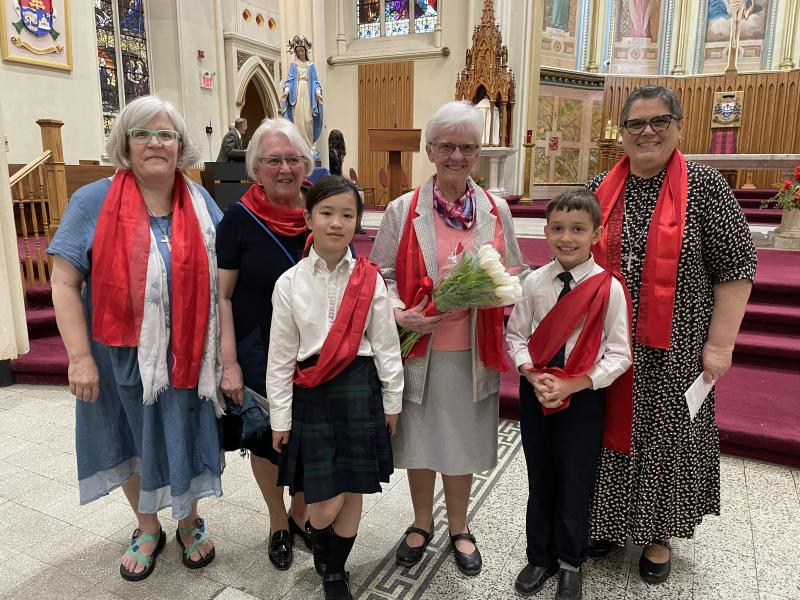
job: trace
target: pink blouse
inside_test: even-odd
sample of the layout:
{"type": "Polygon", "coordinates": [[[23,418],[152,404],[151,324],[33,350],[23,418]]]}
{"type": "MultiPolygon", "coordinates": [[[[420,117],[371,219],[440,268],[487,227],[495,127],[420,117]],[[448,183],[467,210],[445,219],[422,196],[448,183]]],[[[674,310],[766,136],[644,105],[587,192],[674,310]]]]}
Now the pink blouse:
{"type": "MultiPolygon", "coordinates": [[[[432,349],[439,351],[461,351],[470,349],[472,345],[470,334],[470,308],[449,312],[446,317],[440,321],[435,330],[432,340],[432,349]]],[[[475,244],[475,230],[474,226],[467,230],[458,230],[448,226],[438,212],[434,211],[435,228],[437,244],[437,254],[438,268],[440,273],[452,263],[451,257],[459,242],[464,250],[474,250],[475,244]]]]}

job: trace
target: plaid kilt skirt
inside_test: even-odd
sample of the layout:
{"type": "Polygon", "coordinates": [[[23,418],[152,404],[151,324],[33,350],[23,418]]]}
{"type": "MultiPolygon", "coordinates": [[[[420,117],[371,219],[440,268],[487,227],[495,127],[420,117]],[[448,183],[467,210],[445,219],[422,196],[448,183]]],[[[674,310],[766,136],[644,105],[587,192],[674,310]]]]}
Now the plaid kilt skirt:
{"type": "MultiPolygon", "coordinates": [[[[305,502],[309,504],[326,500],[343,493],[375,493],[381,491],[381,482],[388,482],[393,470],[393,460],[390,439],[384,416],[381,386],[372,357],[357,356],[351,364],[335,378],[315,388],[293,387],[292,427],[288,445],[284,448],[279,462],[278,485],[289,486],[290,493],[305,492],[305,502]]],[[[299,364],[300,369],[313,365],[319,357],[314,357],[299,364]]]]}

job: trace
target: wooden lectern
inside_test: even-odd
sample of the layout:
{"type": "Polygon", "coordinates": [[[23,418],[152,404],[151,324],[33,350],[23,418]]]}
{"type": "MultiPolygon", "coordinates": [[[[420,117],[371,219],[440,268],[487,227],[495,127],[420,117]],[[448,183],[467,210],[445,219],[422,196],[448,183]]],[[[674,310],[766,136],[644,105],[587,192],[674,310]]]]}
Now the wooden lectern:
{"type": "Polygon", "coordinates": [[[420,147],[421,129],[379,128],[368,128],[368,143],[370,151],[388,151],[389,155],[388,173],[389,177],[389,200],[395,199],[401,195],[401,152],[418,152],[420,147]]]}

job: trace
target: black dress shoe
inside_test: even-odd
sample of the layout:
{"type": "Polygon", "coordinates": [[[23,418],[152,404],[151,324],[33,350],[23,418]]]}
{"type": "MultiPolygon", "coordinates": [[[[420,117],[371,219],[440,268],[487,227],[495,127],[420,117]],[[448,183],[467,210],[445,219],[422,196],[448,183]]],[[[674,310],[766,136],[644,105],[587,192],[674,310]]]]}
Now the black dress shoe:
{"type": "MultiPolygon", "coordinates": [[[[645,548],[643,548],[639,563],[639,573],[642,580],[649,584],[659,584],[666,581],[671,571],[671,550],[668,560],[663,563],[654,563],[645,557],[645,548]]],[[[653,543],[666,547],[669,550],[668,542],[662,541],[657,541],[653,543]]]]}
{"type": "Polygon", "coordinates": [[[326,600],[354,600],[349,588],[349,573],[333,573],[323,575],[323,587],[326,600]]]}
{"type": "Polygon", "coordinates": [[[598,540],[593,539],[589,540],[588,551],[590,557],[597,558],[603,557],[607,555],[616,547],[616,543],[606,540],[598,540]]]}
{"type": "Polygon", "coordinates": [[[482,558],[477,546],[475,538],[470,532],[452,535],[449,535],[454,552],[456,565],[463,574],[470,576],[474,576],[479,574],[482,568],[482,558]],[[460,540],[467,540],[475,544],[475,550],[469,554],[459,551],[456,546],[456,542],[460,540]]]}
{"type": "Polygon", "coordinates": [[[434,530],[434,525],[432,521],[430,530],[426,531],[412,526],[405,531],[404,537],[399,546],[396,552],[396,562],[400,565],[406,567],[411,567],[419,563],[424,555],[427,546],[432,538],[434,530]],[[420,534],[424,539],[423,545],[416,547],[412,547],[407,544],[407,536],[412,533],[420,534]]]}
{"type": "Polygon", "coordinates": [[[575,571],[561,568],[556,591],[556,600],[581,600],[582,596],[582,575],[581,570],[575,571]]]}
{"type": "Polygon", "coordinates": [[[304,528],[301,528],[294,520],[292,516],[288,516],[289,531],[292,536],[299,536],[309,551],[312,549],[312,542],[310,534],[310,521],[307,520],[304,528]]]}
{"type": "Polygon", "coordinates": [[[277,570],[287,570],[291,566],[293,559],[293,554],[291,536],[288,530],[278,530],[273,534],[269,543],[268,552],[269,559],[277,570]]]}
{"type": "Polygon", "coordinates": [[[526,596],[533,595],[539,592],[544,585],[548,578],[558,573],[559,568],[557,563],[547,567],[534,566],[528,563],[517,576],[514,586],[516,591],[520,594],[526,596]]]}

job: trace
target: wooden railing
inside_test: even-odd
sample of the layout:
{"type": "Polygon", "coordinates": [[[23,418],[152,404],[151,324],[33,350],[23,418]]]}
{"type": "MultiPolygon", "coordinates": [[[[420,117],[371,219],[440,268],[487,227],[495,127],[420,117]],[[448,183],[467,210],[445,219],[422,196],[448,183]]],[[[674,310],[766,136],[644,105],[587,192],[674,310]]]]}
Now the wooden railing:
{"type": "Polygon", "coordinates": [[[52,263],[46,253],[46,249],[59,223],[67,202],[65,171],[60,130],[63,122],[54,120],[38,120],[42,136],[42,153],[11,176],[10,183],[20,255],[21,276],[25,289],[38,284],[46,284],[49,280],[52,263]]]}

